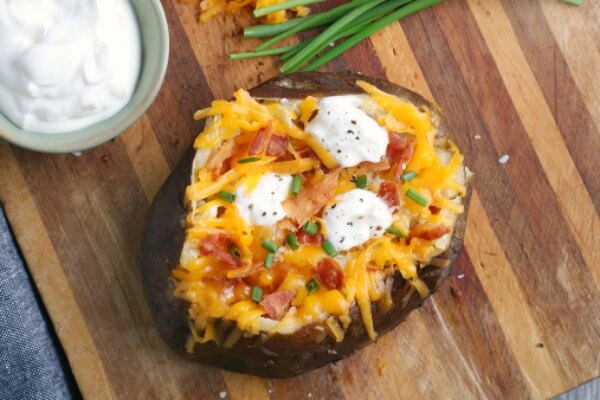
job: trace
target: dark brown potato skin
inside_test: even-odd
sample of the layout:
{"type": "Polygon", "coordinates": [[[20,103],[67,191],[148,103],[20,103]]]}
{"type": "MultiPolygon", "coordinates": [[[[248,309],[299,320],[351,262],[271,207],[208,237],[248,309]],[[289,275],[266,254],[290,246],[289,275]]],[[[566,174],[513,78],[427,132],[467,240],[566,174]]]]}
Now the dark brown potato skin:
{"type": "MultiPolygon", "coordinates": [[[[228,370],[266,377],[281,378],[298,375],[346,357],[370,342],[356,305],[351,311],[352,321],[342,342],[338,343],[314,326],[308,326],[292,335],[275,335],[269,338],[264,335],[243,337],[231,348],[218,347],[214,342],[196,346],[194,354],[186,353],[185,344],[190,332],[188,321],[188,303],[173,297],[175,284],[170,275],[171,269],[177,266],[184,239],[182,221],[187,211],[183,205],[183,193],[190,180],[190,172],[194,150],[190,149],[170,176],[156,197],[147,216],[142,245],[141,272],[145,293],[162,337],[174,351],[188,359],[215,366],[228,370]]],[[[269,80],[250,91],[253,96],[267,98],[303,98],[309,95],[322,96],[363,92],[355,85],[357,78],[369,82],[385,91],[406,99],[417,105],[425,105],[438,114],[438,109],[417,94],[392,83],[349,72],[345,73],[298,73],[269,80]]],[[[392,329],[405,319],[410,312],[421,305],[424,300],[396,273],[392,294],[395,305],[386,312],[381,312],[374,303],[372,308],[375,330],[381,335],[392,329]]],[[[440,268],[430,265],[420,270],[419,275],[433,293],[452,272],[452,265],[462,248],[466,219],[466,212],[459,217],[455,226],[450,248],[436,259],[449,261],[451,266],[440,268]]],[[[447,135],[447,128],[442,120],[439,135],[447,135]]],[[[224,323],[219,327],[227,335],[231,328],[224,323]]],[[[468,207],[469,196],[464,199],[465,211],[468,207]]]]}

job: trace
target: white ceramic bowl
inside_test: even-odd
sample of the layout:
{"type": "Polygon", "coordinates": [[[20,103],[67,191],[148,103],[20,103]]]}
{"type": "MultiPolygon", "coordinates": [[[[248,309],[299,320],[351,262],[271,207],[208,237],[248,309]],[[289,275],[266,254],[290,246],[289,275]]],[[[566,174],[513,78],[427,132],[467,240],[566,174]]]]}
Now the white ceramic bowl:
{"type": "Polygon", "coordinates": [[[140,75],[134,92],[128,104],[116,114],[110,118],[82,129],[66,133],[46,134],[31,132],[20,129],[0,113],[0,138],[24,148],[49,153],[68,153],[80,151],[92,148],[102,144],[116,137],[140,118],[150,106],[156,97],[164,79],[167,67],[169,55],[169,36],[166,18],[160,0],[131,0],[137,19],[140,31],[142,48],[142,59],[140,75]]]}

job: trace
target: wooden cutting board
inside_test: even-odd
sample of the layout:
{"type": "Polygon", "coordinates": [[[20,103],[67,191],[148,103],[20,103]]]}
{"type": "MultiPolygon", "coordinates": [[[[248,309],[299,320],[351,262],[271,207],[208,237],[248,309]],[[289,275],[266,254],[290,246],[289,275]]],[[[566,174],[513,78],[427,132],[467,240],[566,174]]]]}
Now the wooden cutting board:
{"type": "Polygon", "coordinates": [[[229,399],[440,399],[490,398],[495,399],[547,398],[600,375],[600,43],[600,3],[588,0],[579,8],[551,0],[452,0],[383,30],[328,66],[329,71],[352,69],[396,82],[422,93],[440,104],[476,178],[463,254],[446,286],[393,332],[347,360],[291,380],[264,380],[189,363],[173,355],[159,338],[142,293],[138,265],[142,223],[150,201],[201,127],[192,121],[192,113],[215,98],[229,97],[237,87],[250,87],[278,73],[272,59],[230,62],[228,52],[252,48],[256,43],[239,37],[248,16],[220,18],[198,25],[195,7],[163,0],[171,30],[171,59],[166,81],[154,105],[142,119],[119,138],[79,157],[43,155],[0,144],[0,196],[31,272],[52,319],[82,393],[89,399],[211,399],[225,396],[229,399]],[[510,157],[506,165],[497,161],[504,154],[510,157]]]}

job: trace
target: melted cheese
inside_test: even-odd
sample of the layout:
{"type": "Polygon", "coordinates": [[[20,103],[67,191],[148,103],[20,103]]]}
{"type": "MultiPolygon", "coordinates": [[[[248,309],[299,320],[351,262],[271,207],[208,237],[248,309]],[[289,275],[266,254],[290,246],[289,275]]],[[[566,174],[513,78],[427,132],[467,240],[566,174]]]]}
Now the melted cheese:
{"type": "Polygon", "coordinates": [[[395,269],[422,296],[428,295],[428,288],[418,277],[419,268],[448,248],[450,233],[434,241],[415,238],[408,241],[383,232],[390,224],[406,234],[414,224],[453,226],[458,215],[464,211],[461,200],[465,193],[466,174],[462,155],[453,143],[449,142],[444,150],[435,146],[437,127],[428,110],[418,108],[409,102],[381,91],[372,85],[359,81],[358,85],[368,94],[362,97],[316,99],[312,96],[298,102],[258,101],[242,90],[237,91],[233,101],[214,101],[210,107],[196,113],[195,118],[212,118],[194,144],[199,149],[209,149],[225,140],[234,140],[247,147],[259,130],[270,125],[274,131],[311,148],[327,168],[357,164],[362,161],[378,161],[386,153],[388,130],[413,137],[417,143],[413,157],[406,167],[418,175],[410,182],[399,182],[399,193],[403,195],[409,188],[418,191],[440,210],[436,213],[404,196],[400,200],[400,207],[393,213],[375,193],[380,177],[370,173],[368,189],[357,189],[347,176],[355,172],[349,170],[338,183],[335,201],[327,206],[324,213],[310,218],[321,226],[321,232],[341,253],[335,258],[343,268],[346,278],[342,290],[320,290],[310,294],[305,286],[313,278],[313,268],[327,255],[320,245],[302,245],[295,252],[280,240],[273,268],[260,273],[253,283],[281,291],[290,291],[295,294],[291,307],[279,322],[267,318],[263,307],[247,298],[240,300],[231,288],[220,290],[211,285],[209,278],[214,272],[215,258],[200,256],[196,246],[208,235],[225,231],[239,249],[243,266],[226,270],[226,278],[244,280],[267,253],[259,246],[264,237],[275,237],[281,228],[273,226],[282,220],[262,213],[279,213],[282,200],[288,196],[291,176],[314,170],[313,181],[323,177],[317,160],[302,158],[291,143],[289,149],[293,161],[278,161],[271,157],[261,157],[253,163],[240,164],[235,161],[243,157],[236,155],[229,171],[217,177],[209,169],[200,167],[193,173],[193,183],[186,189],[186,200],[191,206],[181,264],[172,274],[178,283],[175,295],[189,302],[193,335],[188,348],[193,349],[193,343],[221,342],[212,322],[219,318],[235,321],[241,332],[254,335],[262,332],[290,334],[310,323],[320,323],[337,340],[342,340],[350,323],[349,310],[354,304],[359,308],[365,329],[371,338],[376,337],[371,304],[376,301],[389,309],[391,302],[391,274],[395,269]],[[361,127],[354,132],[372,150],[358,149],[338,137],[349,124],[361,127]],[[237,194],[235,205],[220,199],[215,195],[223,190],[237,194]],[[280,265],[290,269],[278,281],[274,272],[280,265]],[[337,150],[348,151],[349,157],[336,156],[337,150]],[[251,203],[256,207],[250,214],[243,210],[251,203]],[[284,182],[274,179],[276,174],[285,175],[284,182]],[[360,198],[369,201],[365,204],[357,204],[360,198]]]}

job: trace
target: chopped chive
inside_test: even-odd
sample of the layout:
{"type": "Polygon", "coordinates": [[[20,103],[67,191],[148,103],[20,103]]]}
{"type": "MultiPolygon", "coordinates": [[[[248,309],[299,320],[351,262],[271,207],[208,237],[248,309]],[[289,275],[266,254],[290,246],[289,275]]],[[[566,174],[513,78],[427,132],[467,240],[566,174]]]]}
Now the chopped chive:
{"type": "Polygon", "coordinates": [[[579,6],[582,5],[583,1],[584,0],[561,0],[562,2],[571,4],[579,6]]]}
{"type": "Polygon", "coordinates": [[[300,193],[301,189],[301,176],[299,175],[295,175],[292,181],[291,192],[293,195],[297,195],[300,193]]]}
{"type": "Polygon", "coordinates": [[[262,301],[263,293],[263,292],[261,288],[257,286],[253,286],[251,294],[251,298],[254,302],[259,303],[262,301]]]}
{"type": "Polygon", "coordinates": [[[230,253],[234,258],[239,259],[241,258],[241,253],[239,249],[233,244],[231,244],[230,243],[229,248],[230,253]]]}
{"type": "Polygon", "coordinates": [[[306,288],[308,291],[309,295],[311,295],[317,292],[320,288],[319,284],[317,283],[315,279],[310,279],[306,284],[306,288]]]}
{"type": "Polygon", "coordinates": [[[393,226],[389,226],[385,231],[396,236],[400,238],[405,238],[407,235],[400,230],[396,228],[393,226]]]}
{"type": "Polygon", "coordinates": [[[274,253],[268,253],[265,259],[264,264],[265,268],[269,269],[272,268],[274,257],[274,253]]]}
{"type": "Polygon", "coordinates": [[[253,13],[254,17],[258,18],[275,12],[286,10],[296,7],[308,5],[322,2],[325,0],[289,0],[283,2],[262,7],[255,9],[253,13]]]}
{"type": "Polygon", "coordinates": [[[239,165],[240,164],[243,164],[255,162],[260,160],[262,158],[260,157],[252,156],[254,157],[249,157],[238,160],[239,165]]]}
{"type": "Polygon", "coordinates": [[[228,192],[224,191],[220,191],[217,196],[221,199],[229,202],[232,203],[234,202],[236,198],[235,194],[228,192]]]}
{"type": "Polygon", "coordinates": [[[411,188],[409,188],[405,193],[407,197],[424,207],[428,205],[428,199],[423,195],[411,188]]]}
{"type": "Polygon", "coordinates": [[[291,232],[287,237],[287,242],[292,250],[297,250],[299,247],[299,243],[296,234],[293,232],[291,232]]]}
{"type": "Polygon", "coordinates": [[[271,240],[267,238],[265,239],[264,239],[262,243],[262,247],[270,253],[275,253],[277,250],[277,245],[271,240]]]}
{"type": "Polygon", "coordinates": [[[338,255],[338,253],[334,246],[333,245],[329,240],[324,240],[322,244],[322,247],[329,256],[334,257],[338,255]]]}
{"type": "Polygon", "coordinates": [[[319,226],[315,223],[311,221],[307,221],[305,225],[303,227],[304,232],[305,232],[310,235],[313,236],[317,234],[319,230],[319,226]]]}
{"type": "Polygon", "coordinates": [[[363,175],[356,178],[356,187],[362,189],[366,188],[368,180],[368,177],[365,175],[363,175]]]}
{"type": "Polygon", "coordinates": [[[411,181],[412,180],[417,176],[416,172],[415,172],[411,170],[407,171],[403,174],[401,176],[402,181],[407,182],[411,181]]]}

